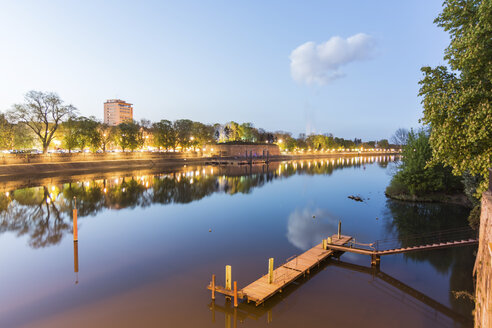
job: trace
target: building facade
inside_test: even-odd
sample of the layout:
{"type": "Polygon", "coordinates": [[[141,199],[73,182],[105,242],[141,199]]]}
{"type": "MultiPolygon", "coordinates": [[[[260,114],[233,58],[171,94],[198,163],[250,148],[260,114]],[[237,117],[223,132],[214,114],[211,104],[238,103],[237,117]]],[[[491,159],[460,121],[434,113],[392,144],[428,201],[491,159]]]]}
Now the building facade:
{"type": "Polygon", "coordinates": [[[131,104],[119,99],[108,99],[104,104],[104,123],[113,126],[117,125],[124,122],[133,120],[133,108],[131,104]]]}

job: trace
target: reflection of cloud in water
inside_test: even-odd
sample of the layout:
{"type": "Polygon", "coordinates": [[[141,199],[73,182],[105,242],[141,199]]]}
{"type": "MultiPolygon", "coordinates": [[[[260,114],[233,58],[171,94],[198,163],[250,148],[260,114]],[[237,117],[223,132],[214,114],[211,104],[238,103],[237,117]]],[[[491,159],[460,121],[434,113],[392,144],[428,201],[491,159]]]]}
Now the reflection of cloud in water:
{"type": "Polygon", "coordinates": [[[302,250],[306,250],[315,245],[321,242],[322,239],[332,235],[337,232],[337,224],[338,220],[331,214],[320,209],[312,209],[306,208],[302,210],[297,209],[289,215],[287,230],[287,237],[290,243],[302,250]]]}

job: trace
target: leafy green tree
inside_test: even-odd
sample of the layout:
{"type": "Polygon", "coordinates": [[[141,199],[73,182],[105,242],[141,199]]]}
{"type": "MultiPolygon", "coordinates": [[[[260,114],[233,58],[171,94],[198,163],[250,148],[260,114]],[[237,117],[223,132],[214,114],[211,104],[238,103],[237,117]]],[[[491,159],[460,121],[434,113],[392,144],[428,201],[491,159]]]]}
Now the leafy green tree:
{"type": "Polygon", "coordinates": [[[22,104],[14,104],[12,109],[8,113],[9,119],[14,123],[24,124],[31,129],[39,139],[42,145],[43,153],[47,152],[49,147],[60,124],[67,118],[75,114],[76,108],[71,105],[64,105],[60,97],[54,93],[47,93],[36,91],[30,91],[25,96],[25,102],[22,104]]]}
{"type": "Polygon", "coordinates": [[[67,149],[71,153],[73,149],[79,148],[80,144],[79,142],[80,138],[79,133],[79,123],[77,119],[71,116],[67,121],[62,123],[60,129],[60,134],[62,137],[62,142],[63,148],[67,149]]]}
{"type": "Polygon", "coordinates": [[[257,138],[257,132],[255,128],[254,127],[253,123],[244,123],[238,126],[238,127],[240,139],[244,141],[251,142],[255,142],[257,138]]]}
{"type": "Polygon", "coordinates": [[[35,147],[36,139],[34,135],[33,134],[32,130],[25,125],[23,124],[15,124],[13,128],[14,134],[14,143],[13,148],[18,149],[30,149],[34,147],[35,147]]]}
{"type": "Polygon", "coordinates": [[[102,140],[101,135],[99,131],[99,126],[100,124],[95,117],[90,117],[88,118],[84,117],[79,117],[78,120],[78,129],[77,133],[79,138],[79,145],[81,149],[83,149],[88,146],[94,152],[101,148],[102,140]]]}
{"type": "Polygon", "coordinates": [[[162,147],[168,150],[171,148],[175,150],[177,143],[177,136],[172,122],[168,120],[161,120],[161,121],[153,124],[154,142],[157,147],[162,147]]]}
{"type": "Polygon", "coordinates": [[[461,175],[466,172],[482,177],[477,193],[477,197],[486,189],[488,173],[487,169],[491,167],[492,149],[492,109],[491,105],[492,93],[492,0],[445,0],[442,13],[433,21],[450,34],[451,41],[445,52],[444,58],[450,66],[422,67],[423,76],[419,95],[423,97],[424,116],[422,122],[432,127],[430,142],[432,149],[431,165],[441,163],[452,168],[454,174],[461,175]]]}
{"type": "Polygon", "coordinates": [[[192,134],[191,135],[193,123],[191,120],[186,119],[182,119],[180,120],[175,121],[173,125],[176,132],[176,135],[178,143],[182,148],[182,151],[186,148],[190,147],[192,139],[191,140],[192,134]]]}
{"type": "Polygon", "coordinates": [[[14,124],[10,123],[7,118],[4,114],[0,114],[0,149],[13,149],[14,145],[14,124]]]}
{"type": "Polygon", "coordinates": [[[226,134],[228,138],[228,141],[237,141],[241,140],[241,135],[240,128],[239,124],[233,121],[232,121],[228,123],[227,124],[225,128],[227,132],[226,134]]]}
{"type": "Polygon", "coordinates": [[[378,144],[379,148],[387,149],[390,148],[389,141],[386,139],[382,139],[378,141],[378,144]]]}
{"type": "Polygon", "coordinates": [[[213,141],[214,130],[213,126],[208,125],[198,122],[193,122],[192,129],[192,135],[193,139],[191,143],[194,148],[198,147],[201,148],[210,143],[213,141]]]}
{"type": "Polygon", "coordinates": [[[122,123],[117,126],[117,134],[116,139],[117,143],[122,149],[124,151],[129,148],[132,151],[143,146],[144,141],[143,134],[141,128],[139,124],[133,121],[131,121],[122,123]]]}
{"type": "Polygon", "coordinates": [[[97,130],[100,140],[100,146],[103,152],[106,152],[107,148],[112,144],[115,138],[116,132],[114,127],[112,127],[105,123],[103,123],[98,125],[97,130]]]}
{"type": "Polygon", "coordinates": [[[444,168],[441,164],[437,164],[431,167],[426,166],[432,155],[432,150],[429,141],[429,134],[426,130],[422,129],[417,132],[411,130],[408,135],[407,144],[403,147],[401,163],[396,174],[394,175],[392,183],[387,191],[388,194],[395,193],[400,193],[414,195],[420,195],[433,192],[438,192],[443,191],[448,192],[458,190],[462,188],[459,178],[452,175],[450,168],[444,168]]]}

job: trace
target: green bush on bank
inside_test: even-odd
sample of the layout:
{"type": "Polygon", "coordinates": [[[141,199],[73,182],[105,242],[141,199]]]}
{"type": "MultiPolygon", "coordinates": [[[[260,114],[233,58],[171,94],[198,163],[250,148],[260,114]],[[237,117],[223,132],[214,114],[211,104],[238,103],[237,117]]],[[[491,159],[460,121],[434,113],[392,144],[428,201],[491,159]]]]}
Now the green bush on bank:
{"type": "Polygon", "coordinates": [[[462,192],[463,188],[460,178],[455,176],[451,173],[451,169],[440,164],[429,166],[428,163],[432,156],[432,150],[429,141],[429,132],[423,128],[418,131],[411,130],[408,135],[407,144],[402,147],[402,159],[397,171],[386,190],[386,194],[390,196],[409,196],[413,198],[439,192],[448,193],[462,192]]]}

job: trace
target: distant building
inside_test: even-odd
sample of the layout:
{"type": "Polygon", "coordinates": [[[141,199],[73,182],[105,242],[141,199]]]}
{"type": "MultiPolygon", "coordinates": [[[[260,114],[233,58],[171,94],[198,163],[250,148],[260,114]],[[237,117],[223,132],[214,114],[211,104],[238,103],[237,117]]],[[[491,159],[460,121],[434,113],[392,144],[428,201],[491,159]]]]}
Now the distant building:
{"type": "Polygon", "coordinates": [[[104,104],[104,123],[113,126],[117,125],[123,122],[133,120],[133,108],[131,104],[119,99],[108,99],[104,104]]]}

